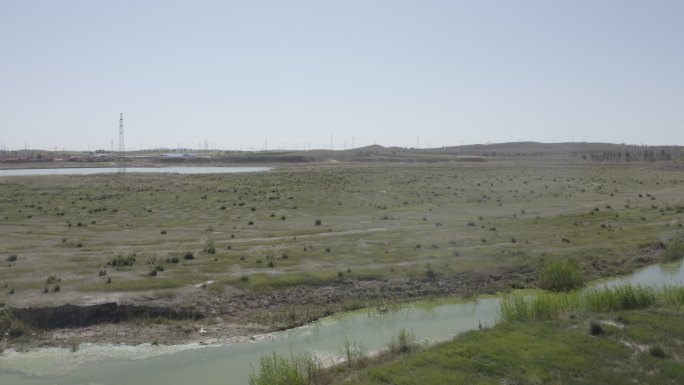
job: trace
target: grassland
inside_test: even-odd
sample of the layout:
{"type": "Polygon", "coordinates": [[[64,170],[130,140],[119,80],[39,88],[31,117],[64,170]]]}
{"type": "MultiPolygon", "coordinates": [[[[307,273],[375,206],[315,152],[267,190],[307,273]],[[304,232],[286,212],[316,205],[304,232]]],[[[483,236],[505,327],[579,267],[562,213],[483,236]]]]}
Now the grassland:
{"type": "Polygon", "coordinates": [[[354,372],[344,372],[337,381],[355,385],[384,384],[621,384],[629,383],[648,384],[678,384],[684,382],[684,367],[682,363],[682,342],[684,338],[684,312],[679,308],[673,309],[656,307],[643,310],[620,311],[608,314],[593,314],[546,321],[502,323],[490,329],[466,333],[450,341],[412,355],[401,356],[391,362],[354,372]]]}
{"type": "Polygon", "coordinates": [[[334,311],[379,302],[429,296],[468,295],[537,285],[536,273],[545,261],[562,258],[575,260],[587,278],[623,273],[659,260],[669,239],[681,237],[684,212],[684,172],[657,164],[614,164],[521,160],[517,161],[405,163],[333,162],[284,166],[263,173],[208,175],[168,175],[0,177],[0,302],[12,306],[112,301],[198,307],[204,312],[243,322],[251,321],[285,327],[334,311]]]}

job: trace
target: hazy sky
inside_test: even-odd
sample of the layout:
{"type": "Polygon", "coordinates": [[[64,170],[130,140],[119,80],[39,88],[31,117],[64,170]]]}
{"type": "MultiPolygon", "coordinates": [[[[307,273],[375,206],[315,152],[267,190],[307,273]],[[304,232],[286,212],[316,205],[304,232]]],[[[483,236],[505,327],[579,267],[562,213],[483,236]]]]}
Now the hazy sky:
{"type": "Polygon", "coordinates": [[[267,148],[328,148],[332,132],[335,149],[373,144],[415,147],[420,136],[420,147],[526,140],[543,141],[592,141],[684,145],[684,1],[574,0],[425,1],[378,0],[310,1],[190,1],[0,0],[0,148],[109,149],[112,139],[117,146],[119,113],[124,112],[127,149],[154,147],[198,147],[200,142],[227,149],[262,149],[267,139],[267,148]]]}

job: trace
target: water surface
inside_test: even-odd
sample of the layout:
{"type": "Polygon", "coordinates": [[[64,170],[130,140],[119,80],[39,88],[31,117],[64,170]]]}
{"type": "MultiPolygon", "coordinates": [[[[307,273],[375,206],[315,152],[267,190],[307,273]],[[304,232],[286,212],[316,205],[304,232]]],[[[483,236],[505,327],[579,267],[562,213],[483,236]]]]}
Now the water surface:
{"type": "MultiPolygon", "coordinates": [[[[267,167],[211,167],[205,166],[191,167],[175,166],[173,167],[126,167],[126,173],[167,173],[190,174],[206,174],[229,173],[260,172],[271,170],[267,167]]],[[[92,168],[55,168],[33,169],[8,169],[0,170],[0,176],[24,176],[59,175],[83,175],[106,174],[114,174],[118,173],[119,169],[114,167],[100,168],[90,167],[92,168]]]]}

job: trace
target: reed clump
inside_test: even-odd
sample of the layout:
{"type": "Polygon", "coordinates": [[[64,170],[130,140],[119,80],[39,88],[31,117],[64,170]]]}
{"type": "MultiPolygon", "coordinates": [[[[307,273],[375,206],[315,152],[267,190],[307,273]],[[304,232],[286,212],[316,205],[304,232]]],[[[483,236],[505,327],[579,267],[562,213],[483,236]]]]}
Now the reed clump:
{"type": "Polygon", "coordinates": [[[249,385],[300,385],[315,384],[319,382],[317,377],[322,373],[322,368],[312,355],[293,355],[288,358],[279,355],[273,351],[273,355],[261,357],[260,362],[259,371],[251,374],[248,379],[249,385]]]}
{"type": "Polygon", "coordinates": [[[679,239],[675,238],[670,241],[665,247],[662,257],[663,261],[668,262],[672,262],[684,258],[684,243],[679,239]]]}
{"type": "Polygon", "coordinates": [[[684,304],[684,287],[666,287],[658,288],[630,285],[625,285],[584,291],[576,291],[564,293],[554,293],[546,292],[535,295],[528,296],[517,294],[505,297],[501,300],[499,308],[499,319],[504,322],[516,322],[539,321],[557,319],[566,314],[576,312],[593,312],[597,313],[641,309],[659,305],[679,306],[684,304]]]}
{"type": "Polygon", "coordinates": [[[548,290],[557,292],[564,291],[570,291],[582,287],[585,281],[584,273],[580,265],[575,261],[568,259],[561,259],[547,262],[540,268],[538,282],[539,287],[548,290]]]}
{"type": "Polygon", "coordinates": [[[388,350],[391,355],[397,355],[401,354],[408,353],[417,349],[419,345],[413,332],[403,328],[399,330],[396,336],[393,337],[388,346],[388,350]]]}

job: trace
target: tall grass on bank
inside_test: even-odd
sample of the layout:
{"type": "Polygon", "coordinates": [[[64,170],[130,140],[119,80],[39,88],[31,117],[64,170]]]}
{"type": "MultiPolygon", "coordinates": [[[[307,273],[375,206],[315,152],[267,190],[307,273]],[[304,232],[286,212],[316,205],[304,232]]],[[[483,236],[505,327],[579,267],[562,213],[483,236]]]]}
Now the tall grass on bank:
{"type": "Polygon", "coordinates": [[[630,310],[647,308],[656,305],[684,305],[684,287],[671,287],[657,288],[628,285],[579,292],[575,291],[564,293],[543,293],[531,296],[517,295],[506,296],[501,300],[499,310],[499,319],[504,322],[538,321],[556,319],[569,312],[610,312],[622,310],[630,310]]]}
{"type": "Polygon", "coordinates": [[[670,241],[666,246],[662,256],[662,260],[666,262],[671,262],[676,261],[684,257],[684,243],[679,239],[675,238],[670,241]]]}
{"type": "Polygon", "coordinates": [[[317,378],[322,372],[321,367],[312,355],[293,355],[289,358],[283,357],[274,352],[271,356],[261,356],[259,372],[250,374],[248,381],[249,385],[304,385],[318,383],[317,378]]]}
{"type": "Polygon", "coordinates": [[[14,316],[11,310],[5,309],[0,311],[0,337],[5,336],[9,338],[16,338],[28,334],[30,331],[29,327],[23,322],[14,316]]]}
{"type": "Polygon", "coordinates": [[[344,364],[325,368],[312,354],[291,355],[290,358],[283,357],[274,352],[270,355],[261,357],[258,372],[253,372],[248,379],[249,385],[326,385],[331,383],[335,377],[339,378],[339,373],[343,373],[345,369],[361,369],[372,363],[386,362],[399,356],[405,356],[420,350],[421,346],[418,342],[413,332],[402,328],[389,342],[386,350],[377,355],[370,356],[365,347],[356,343],[344,342],[344,346],[341,351],[345,360],[344,364]]]}
{"type": "Polygon", "coordinates": [[[393,337],[388,346],[388,352],[393,355],[397,355],[401,354],[408,353],[418,348],[419,345],[413,332],[405,329],[401,328],[397,334],[397,335],[393,337]]]}
{"type": "Polygon", "coordinates": [[[580,265],[575,261],[568,259],[561,259],[547,262],[540,269],[538,273],[538,283],[541,288],[557,292],[574,290],[583,286],[585,281],[584,273],[580,265]]]}

